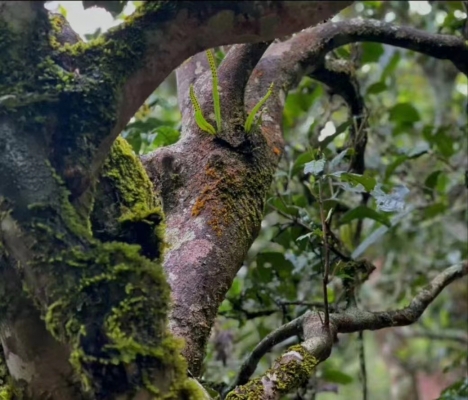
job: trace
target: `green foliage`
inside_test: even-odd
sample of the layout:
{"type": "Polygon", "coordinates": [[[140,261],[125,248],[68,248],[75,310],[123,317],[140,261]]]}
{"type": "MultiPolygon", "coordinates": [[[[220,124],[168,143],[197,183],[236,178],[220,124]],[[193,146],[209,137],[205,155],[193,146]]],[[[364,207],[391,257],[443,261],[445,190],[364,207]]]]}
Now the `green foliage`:
{"type": "Polygon", "coordinates": [[[260,109],[265,103],[271,95],[273,90],[274,84],[275,83],[272,83],[269,88],[269,89],[265,95],[254,107],[250,112],[245,122],[244,129],[247,134],[251,130],[254,119],[256,115],[260,109]]]}
{"type": "Polygon", "coordinates": [[[195,112],[195,120],[200,129],[206,132],[214,135],[216,134],[216,130],[214,128],[211,124],[207,122],[203,115],[197,98],[194,90],[193,85],[190,85],[190,98],[194,108],[195,112]]]}
{"type": "Polygon", "coordinates": [[[212,86],[213,100],[217,130],[218,134],[222,130],[221,122],[221,112],[219,95],[218,86],[218,81],[217,68],[212,50],[207,50],[206,53],[211,72],[212,78],[212,86]]]}
{"type": "Polygon", "coordinates": [[[468,378],[459,381],[455,383],[443,391],[442,395],[440,396],[438,400],[462,400],[468,398],[468,378]]]}

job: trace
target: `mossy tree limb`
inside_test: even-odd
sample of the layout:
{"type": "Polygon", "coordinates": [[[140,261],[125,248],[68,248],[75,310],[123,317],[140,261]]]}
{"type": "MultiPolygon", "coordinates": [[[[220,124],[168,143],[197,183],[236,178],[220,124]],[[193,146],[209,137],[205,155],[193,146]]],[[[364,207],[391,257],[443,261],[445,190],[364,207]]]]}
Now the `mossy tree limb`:
{"type": "Polygon", "coordinates": [[[117,140],[102,176],[103,185],[97,192],[120,198],[116,212],[109,215],[118,228],[116,236],[106,225],[101,241],[93,233],[89,214],[94,204],[97,180],[90,181],[85,200],[74,202],[83,186],[84,166],[90,161],[95,143],[88,132],[99,133],[100,124],[99,113],[112,103],[112,91],[102,98],[103,104],[94,103],[96,121],[80,104],[91,92],[92,81],[76,72],[67,71],[69,59],[62,59],[57,52],[51,31],[60,21],[49,20],[45,9],[38,9],[25,31],[10,30],[4,20],[12,16],[7,6],[0,8],[1,46],[26,47],[24,54],[1,61],[0,88],[7,94],[0,106],[0,238],[2,258],[2,282],[0,335],[14,391],[22,391],[26,398],[77,399],[113,398],[119,396],[140,396],[182,399],[202,393],[186,379],[186,366],[179,354],[181,346],[166,330],[169,292],[159,261],[160,233],[163,218],[150,182],[138,161],[123,140],[117,140]],[[146,227],[145,242],[141,247],[140,225],[146,227]],[[75,159],[77,169],[70,169],[75,159]]]}

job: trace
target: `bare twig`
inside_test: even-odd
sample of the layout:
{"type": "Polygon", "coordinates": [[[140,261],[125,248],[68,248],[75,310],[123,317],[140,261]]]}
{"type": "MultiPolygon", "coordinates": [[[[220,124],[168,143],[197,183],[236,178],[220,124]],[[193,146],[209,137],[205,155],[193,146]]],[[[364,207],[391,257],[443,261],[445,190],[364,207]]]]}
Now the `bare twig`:
{"type": "Polygon", "coordinates": [[[322,226],[323,244],[323,277],[322,284],[324,304],[324,325],[328,330],[329,326],[329,315],[328,294],[327,289],[330,270],[330,262],[328,240],[328,224],[324,213],[322,188],[321,179],[323,178],[319,178],[318,183],[319,195],[320,217],[322,226]]]}
{"type": "Polygon", "coordinates": [[[367,372],[366,368],[365,349],[364,339],[364,335],[363,331],[359,331],[358,333],[359,353],[360,375],[361,382],[362,386],[362,398],[363,400],[367,400],[368,398],[367,372]]]}

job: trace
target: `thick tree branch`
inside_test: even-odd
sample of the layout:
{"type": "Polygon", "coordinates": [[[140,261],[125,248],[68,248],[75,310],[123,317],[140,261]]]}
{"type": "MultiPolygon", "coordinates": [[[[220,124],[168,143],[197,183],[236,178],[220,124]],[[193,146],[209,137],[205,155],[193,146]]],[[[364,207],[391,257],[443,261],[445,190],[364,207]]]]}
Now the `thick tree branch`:
{"type": "MultiPolygon", "coordinates": [[[[322,318],[318,313],[309,312],[268,335],[263,341],[259,343],[242,366],[235,383],[237,385],[245,383],[253,373],[260,358],[276,344],[294,335],[302,327],[305,339],[301,346],[308,351],[310,357],[315,361],[313,367],[327,359],[331,351],[334,337],[339,333],[348,333],[366,330],[376,330],[390,327],[411,325],[416,322],[428,306],[440,293],[447,286],[452,282],[468,274],[468,261],[464,261],[462,264],[449,267],[434,278],[429,285],[422,289],[412,300],[408,306],[400,310],[380,312],[370,312],[353,309],[330,315],[330,332],[323,328],[322,318]]],[[[259,399],[277,399],[280,394],[293,390],[301,382],[297,380],[291,380],[281,375],[282,369],[280,360],[294,351],[291,347],[277,361],[275,365],[260,378],[249,381],[246,385],[237,387],[228,395],[227,399],[249,399],[248,394],[254,390],[259,399]]],[[[308,372],[307,379],[310,375],[310,365],[305,357],[296,357],[295,362],[302,373],[308,372]]]]}
{"type": "MultiPolygon", "coordinates": [[[[157,190],[161,193],[166,216],[168,249],[164,264],[172,290],[173,306],[170,326],[173,332],[185,339],[186,345],[184,354],[188,360],[190,371],[196,375],[200,368],[207,339],[219,305],[228,289],[260,227],[265,197],[279,158],[279,150],[258,130],[247,135],[243,130],[245,119],[241,95],[232,100],[224,91],[236,91],[263,52],[265,44],[233,47],[219,69],[223,124],[222,131],[215,136],[204,133],[195,123],[188,96],[181,105],[184,123],[182,138],[177,144],[162,149],[142,159],[157,190]]],[[[212,108],[212,84],[208,71],[200,76],[195,83],[195,90],[207,118],[212,108]]],[[[286,13],[280,24],[287,23],[290,17],[286,13]]],[[[193,74],[189,73],[187,80],[193,82],[193,74]]],[[[320,3],[321,9],[328,3],[320,3]]],[[[220,44],[212,42],[208,47],[220,44]]],[[[294,5],[288,2],[287,7],[294,5]]]]}

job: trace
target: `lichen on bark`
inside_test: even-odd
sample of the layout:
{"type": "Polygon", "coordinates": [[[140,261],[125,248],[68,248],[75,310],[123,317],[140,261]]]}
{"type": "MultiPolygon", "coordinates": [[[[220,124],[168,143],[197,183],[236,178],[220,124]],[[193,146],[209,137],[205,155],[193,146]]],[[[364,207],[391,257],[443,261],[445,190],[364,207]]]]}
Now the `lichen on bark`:
{"type": "Polygon", "coordinates": [[[310,377],[314,369],[321,362],[306,350],[301,344],[289,347],[287,351],[277,358],[273,366],[259,378],[251,379],[247,384],[238,387],[227,395],[226,400],[260,400],[268,398],[268,393],[285,394],[303,385],[310,377]]]}

